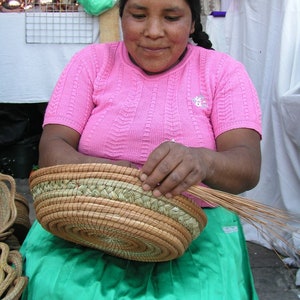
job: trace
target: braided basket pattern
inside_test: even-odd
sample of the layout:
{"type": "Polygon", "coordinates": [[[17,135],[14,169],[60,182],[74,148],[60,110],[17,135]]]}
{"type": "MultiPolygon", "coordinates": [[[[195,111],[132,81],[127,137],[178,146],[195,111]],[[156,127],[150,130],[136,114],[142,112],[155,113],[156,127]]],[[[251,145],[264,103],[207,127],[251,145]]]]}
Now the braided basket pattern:
{"type": "Polygon", "coordinates": [[[154,198],[151,193],[142,190],[138,170],[109,164],[80,164],[78,165],[64,165],[42,168],[32,173],[30,177],[30,186],[33,196],[37,219],[46,230],[63,239],[85,246],[98,249],[116,256],[137,261],[167,261],[181,256],[193,240],[197,238],[206,225],[206,217],[202,209],[189,199],[183,196],[177,196],[170,199],[164,197],[154,198]]]}

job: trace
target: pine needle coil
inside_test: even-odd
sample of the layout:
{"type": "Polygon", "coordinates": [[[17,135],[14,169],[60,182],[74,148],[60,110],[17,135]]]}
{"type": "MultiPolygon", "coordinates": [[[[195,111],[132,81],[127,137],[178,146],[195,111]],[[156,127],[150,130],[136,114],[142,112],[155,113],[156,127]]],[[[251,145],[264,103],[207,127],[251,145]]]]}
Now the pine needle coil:
{"type": "Polygon", "coordinates": [[[16,192],[16,186],[14,178],[9,175],[0,173],[0,247],[0,299],[7,300],[16,300],[20,298],[28,282],[28,278],[26,276],[22,276],[22,270],[23,262],[22,257],[19,251],[10,249],[14,247],[19,248],[19,242],[13,234],[14,230],[13,226],[17,218],[18,208],[15,202],[16,192]]]}
{"type": "Polygon", "coordinates": [[[30,176],[30,185],[34,201],[37,219],[46,230],[66,240],[85,246],[98,249],[117,256],[138,261],[164,261],[173,259],[182,255],[193,240],[199,236],[206,224],[206,216],[200,207],[184,196],[177,196],[171,199],[164,197],[154,198],[150,192],[143,191],[138,177],[139,171],[135,169],[105,164],[79,164],[48,167],[37,170],[30,176]]]}

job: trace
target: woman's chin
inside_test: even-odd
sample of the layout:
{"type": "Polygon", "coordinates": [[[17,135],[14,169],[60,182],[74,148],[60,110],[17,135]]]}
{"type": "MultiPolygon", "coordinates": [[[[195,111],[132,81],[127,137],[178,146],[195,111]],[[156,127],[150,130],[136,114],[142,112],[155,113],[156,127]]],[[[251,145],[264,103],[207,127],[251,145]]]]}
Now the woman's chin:
{"type": "Polygon", "coordinates": [[[151,75],[159,74],[164,72],[170,69],[171,67],[172,69],[172,66],[168,66],[162,67],[160,66],[156,68],[152,66],[148,67],[144,67],[142,68],[145,73],[151,75]]]}

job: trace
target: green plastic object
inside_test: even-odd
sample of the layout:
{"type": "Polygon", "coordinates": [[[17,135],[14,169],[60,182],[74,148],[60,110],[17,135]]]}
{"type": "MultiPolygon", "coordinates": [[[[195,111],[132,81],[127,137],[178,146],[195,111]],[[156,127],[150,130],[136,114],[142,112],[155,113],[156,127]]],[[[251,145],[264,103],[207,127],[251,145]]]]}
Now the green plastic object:
{"type": "Polygon", "coordinates": [[[117,0],[78,0],[78,3],[84,8],[85,12],[91,15],[98,16],[108,10],[114,7],[114,6],[117,2],[117,0]]]}

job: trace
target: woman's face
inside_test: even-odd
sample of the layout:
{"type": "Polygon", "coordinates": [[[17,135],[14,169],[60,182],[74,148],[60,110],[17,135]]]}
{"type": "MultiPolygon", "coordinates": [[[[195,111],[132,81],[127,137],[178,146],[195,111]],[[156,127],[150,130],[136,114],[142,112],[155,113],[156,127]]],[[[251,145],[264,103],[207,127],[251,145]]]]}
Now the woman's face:
{"type": "Polygon", "coordinates": [[[183,53],[187,45],[190,35],[194,29],[190,7],[185,0],[128,0],[124,8],[122,19],[122,28],[124,41],[132,60],[147,73],[158,73],[166,70],[177,64],[180,57],[183,53]]]}

